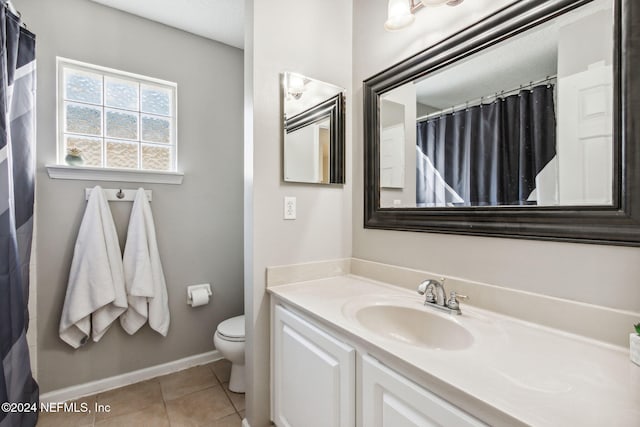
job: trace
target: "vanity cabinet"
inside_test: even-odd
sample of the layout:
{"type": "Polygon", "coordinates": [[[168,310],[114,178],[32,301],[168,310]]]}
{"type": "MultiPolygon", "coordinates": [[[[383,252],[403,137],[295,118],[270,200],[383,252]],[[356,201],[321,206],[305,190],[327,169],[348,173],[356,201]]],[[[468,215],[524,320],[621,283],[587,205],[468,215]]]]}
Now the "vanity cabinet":
{"type": "Polygon", "coordinates": [[[368,427],[415,427],[440,426],[477,427],[486,425],[439,397],[403,376],[387,367],[368,355],[362,355],[362,425],[368,427]]]}
{"type": "Polygon", "coordinates": [[[278,427],[355,427],[355,365],[356,353],[354,348],[338,340],[291,311],[277,304],[273,313],[272,358],[272,414],[273,420],[278,427]]]}
{"type": "Polygon", "coordinates": [[[384,365],[368,354],[366,350],[339,339],[337,335],[297,314],[280,304],[273,303],[272,310],[272,419],[278,427],[327,427],[331,426],[392,427],[419,427],[437,426],[474,427],[486,425],[399,373],[384,365]],[[356,377],[356,360],[360,368],[356,377]],[[356,424],[356,413],[360,414],[356,424]]]}

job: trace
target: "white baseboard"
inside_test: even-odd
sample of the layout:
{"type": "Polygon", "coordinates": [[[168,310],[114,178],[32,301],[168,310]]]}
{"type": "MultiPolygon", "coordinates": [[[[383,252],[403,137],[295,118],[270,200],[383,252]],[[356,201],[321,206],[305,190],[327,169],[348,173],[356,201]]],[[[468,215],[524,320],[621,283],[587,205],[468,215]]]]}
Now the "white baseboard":
{"type": "Polygon", "coordinates": [[[208,363],[222,359],[221,354],[216,350],[209,352],[200,354],[134,371],[124,374],[48,392],[40,395],[40,402],[50,403],[63,402],[98,393],[168,374],[176,372],[192,367],[208,363]]]}
{"type": "Polygon", "coordinates": [[[251,427],[249,423],[245,417],[242,421],[242,427],[251,427]]]}

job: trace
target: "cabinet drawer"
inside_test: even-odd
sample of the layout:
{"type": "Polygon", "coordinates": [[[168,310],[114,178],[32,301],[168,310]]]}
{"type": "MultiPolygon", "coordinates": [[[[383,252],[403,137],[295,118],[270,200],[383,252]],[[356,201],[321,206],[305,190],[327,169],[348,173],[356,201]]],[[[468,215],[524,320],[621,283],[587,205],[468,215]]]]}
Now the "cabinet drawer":
{"type": "Polygon", "coordinates": [[[426,427],[435,426],[468,427],[478,427],[486,425],[458,408],[382,364],[375,359],[367,355],[362,356],[362,426],[367,427],[426,427]]]}

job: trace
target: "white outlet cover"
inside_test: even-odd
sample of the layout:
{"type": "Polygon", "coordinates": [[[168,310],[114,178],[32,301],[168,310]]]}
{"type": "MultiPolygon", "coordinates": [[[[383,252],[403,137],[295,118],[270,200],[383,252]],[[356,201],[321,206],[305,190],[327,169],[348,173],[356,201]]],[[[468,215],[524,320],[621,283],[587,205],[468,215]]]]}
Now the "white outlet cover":
{"type": "Polygon", "coordinates": [[[296,220],[296,197],[288,196],[284,196],[284,203],[283,210],[284,208],[283,217],[286,220],[296,220]]]}

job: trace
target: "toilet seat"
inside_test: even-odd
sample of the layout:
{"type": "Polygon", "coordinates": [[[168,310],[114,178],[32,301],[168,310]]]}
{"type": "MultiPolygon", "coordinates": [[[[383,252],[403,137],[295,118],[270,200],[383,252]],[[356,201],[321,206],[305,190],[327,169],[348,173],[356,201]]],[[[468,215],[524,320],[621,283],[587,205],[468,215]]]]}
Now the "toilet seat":
{"type": "Polygon", "coordinates": [[[217,334],[223,339],[227,341],[236,342],[245,342],[245,315],[241,315],[226,320],[220,323],[217,328],[217,334]]]}

